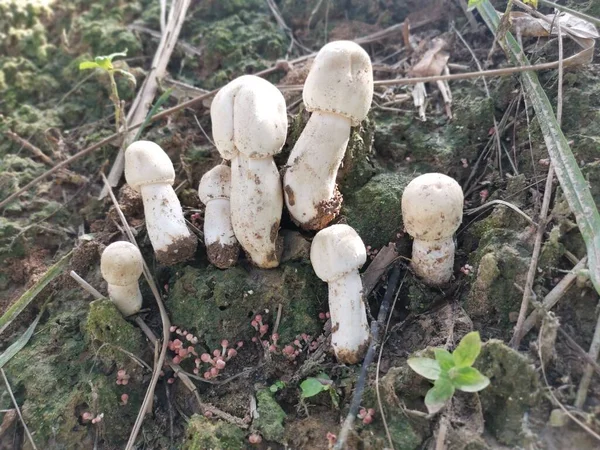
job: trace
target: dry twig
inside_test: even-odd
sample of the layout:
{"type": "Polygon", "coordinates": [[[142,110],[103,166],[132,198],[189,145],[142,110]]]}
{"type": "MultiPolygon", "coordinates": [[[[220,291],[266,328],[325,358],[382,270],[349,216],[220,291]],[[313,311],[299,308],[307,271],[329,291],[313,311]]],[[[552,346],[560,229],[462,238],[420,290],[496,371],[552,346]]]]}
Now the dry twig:
{"type": "Polygon", "coordinates": [[[17,402],[15,398],[5,373],[3,369],[0,368],[0,371],[4,380],[6,387],[15,408],[28,438],[33,449],[37,450],[35,443],[31,434],[23,418],[21,411],[17,402]]]}

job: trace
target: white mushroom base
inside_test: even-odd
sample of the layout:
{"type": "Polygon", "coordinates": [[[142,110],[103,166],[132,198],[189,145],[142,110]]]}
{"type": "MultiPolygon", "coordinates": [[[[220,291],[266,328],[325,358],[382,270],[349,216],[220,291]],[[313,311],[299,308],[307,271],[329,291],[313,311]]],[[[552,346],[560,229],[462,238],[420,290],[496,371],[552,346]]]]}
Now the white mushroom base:
{"type": "Polygon", "coordinates": [[[261,159],[251,159],[239,153],[231,162],[231,185],[230,202],[232,226],[238,241],[253,263],[257,266],[263,268],[273,268],[278,266],[282,246],[278,244],[278,234],[283,206],[283,197],[280,176],[272,157],[261,159]]]}
{"type": "Polygon", "coordinates": [[[367,350],[370,338],[370,334],[365,307],[362,297],[363,289],[359,271],[353,271],[336,280],[328,282],[329,292],[329,304],[332,329],[332,345],[338,361],[347,364],[356,364],[362,360],[367,350]]]}
{"type": "Polygon", "coordinates": [[[219,268],[225,268],[233,266],[237,261],[239,253],[239,244],[235,236],[231,220],[230,203],[230,199],[216,199],[208,201],[206,207],[204,221],[204,239],[208,257],[210,262],[219,268]]]}
{"type": "Polygon", "coordinates": [[[140,190],[143,199],[146,228],[157,258],[160,262],[169,265],[184,261],[192,257],[195,252],[197,244],[197,239],[187,228],[180,203],[174,190],[170,185],[162,184],[141,185],[140,190]]]}
{"type": "Polygon", "coordinates": [[[110,298],[122,315],[126,317],[137,313],[140,311],[142,304],[142,297],[137,280],[134,284],[122,286],[108,284],[108,292],[110,298]]]}
{"type": "Polygon", "coordinates": [[[455,248],[454,240],[451,236],[450,238],[434,241],[426,241],[415,239],[413,242],[411,267],[414,271],[426,284],[434,286],[442,285],[450,281],[453,271],[455,248]]]}

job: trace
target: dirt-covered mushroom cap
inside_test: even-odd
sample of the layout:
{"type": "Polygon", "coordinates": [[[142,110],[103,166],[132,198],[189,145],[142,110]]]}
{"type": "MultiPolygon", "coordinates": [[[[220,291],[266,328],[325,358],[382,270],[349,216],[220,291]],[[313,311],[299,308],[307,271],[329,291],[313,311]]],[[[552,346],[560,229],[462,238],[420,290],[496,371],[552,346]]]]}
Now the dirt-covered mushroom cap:
{"type": "Polygon", "coordinates": [[[304,85],[303,94],[304,103],[308,111],[321,111],[337,113],[349,118],[353,126],[357,126],[366,116],[372,103],[373,91],[373,72],[370,58],[366,51],[359,45],[350,41],[334,41],[321,48],[316,57],[304,85]]]}
{"type": "Polygon", "coordinates": [[[207,204],[210,200],[221,199],[230,199],[231,175],[231,171],[229,167],[225,165],[218,165],[204,174],[200,181],[198,191],[199,197],[203,204],[207,204]]]}
{"type": "Polygon", "coordinates": [[[285,142],[288,127],[285,99],[279,90],[269,82],[259,77],[251,75],[246,75],[238,78],[227,85],[216,95],[211,105],[212,132],[215,143],[222,157],[229,160],[233,158],[238,150],[250,158],[260,159],[275,155],[280,152],[285,142]]]}
{"type": "Polygon", "coordinates": [[[356,231],[350,226],[343,224],[336,224],[322,230],[314,238],[311,246],[310,257],[313,268],[317,276],[324,281],[329,283],[352,271],[358,270],[366,261],[367,256],[365,246],[362,240],[356,231]]]}
{"type": "Polygon", "coordinates": [[[126,286],[137,282],[143,271],[143,261],[142,256],[138,248],[130,242],[124,241],[117,241],[106,247],[101,256],[101,272],[104,279],[110,284],[117,286],[126,286]]]}
{"type": "Polygon", "coordinates": [[[169,157],[160,146],[153,142],[149,141],[136,141],[129,145],[125,152],[125,176],[128,184],[135,190],[140,193],[140,186],[161,183],[172,185],[175,179],[175,173],[173,165],[169,157]]]}
{"type": "Polygon", "coordinates": [[[404,190],[402,198],[402,212],[404,224],[407,232],[416,239],[427,241],[433,241],[447,238],[453,235],[462,222],[463,206],[463,191],[459,184],[451,177],[438,173],[428,173],[413,179],[404,190]]]}

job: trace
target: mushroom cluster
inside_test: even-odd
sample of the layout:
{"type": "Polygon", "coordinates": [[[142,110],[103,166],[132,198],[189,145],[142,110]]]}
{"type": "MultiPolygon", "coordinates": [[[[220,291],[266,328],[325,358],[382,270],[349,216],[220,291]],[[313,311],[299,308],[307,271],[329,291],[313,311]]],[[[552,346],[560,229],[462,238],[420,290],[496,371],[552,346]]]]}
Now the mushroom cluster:
{"type": "Polygon", "coordinates": [[[274,155],[280,152],[286,140],[288,123],[285,100],[280,91],[269,82],[256,76],[247,75],[238,78],[223,87],[215,97],[211,105],[212,132],[216,147],[223,158],[231,161],[231,220],[235,236],[252,262],[260,268],[273,268],[279,265],[281,245],[278,239],[278,235],[283,206],[283,196],[280,175],[273,159],[274,155]]]}

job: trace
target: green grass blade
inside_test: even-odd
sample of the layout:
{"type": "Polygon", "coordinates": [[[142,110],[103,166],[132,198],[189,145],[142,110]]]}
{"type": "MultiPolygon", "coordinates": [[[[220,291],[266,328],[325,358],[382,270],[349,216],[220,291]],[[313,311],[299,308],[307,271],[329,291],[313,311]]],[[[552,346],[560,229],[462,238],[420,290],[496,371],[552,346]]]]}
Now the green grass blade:
{"type": "MultiPolygon", "coordinates": [[[[530,70],[521,74],[525,89],[535,111],[557,177],[571,210],[574,214],[579,228],[586,245],[591,280],[597,292],[600,293],[600,215],[594,201],[589,188],[565,137],[558,123],[551,104],[535,73],[530,70]]],[[[525,65],[529,63],[520,46],[511,33],[506,33],[505,39],[500,43],[513,63],[525,65]]],[[[496,32],[500,19],[496,11],[488,0],[484,0],[476,8],[492,32],[496,32]]]]}
{"type": "Polygon", "coordinates": [[[5,331],[5,330],[12,322],[35,298],[49,283],[62,273],[70,258],[72,252],[70,252],[48,269],[48,270],[37,283],[24,293],[5,313],[0,319],[0,334],[5,331]]]}
{"type": "Polygon", "coordinates": [[[166,101],[170,96],[173,90],[172,88],[169,88],[160,96],[147,115],[143,123],[138,129],[136,134],[132,142],[138,141],[141,136],[143,131],[150,122],[152,118],[158,110],[166,101]]]}
{"type": "Polygon", "coordinates": [[[39,322],[44,311],[44,307],[40,312],[33,322],[23,334],[9,347],[0,355],[0,368],[3,368],[10,360],[14,356],[26,345],[31,338],[39,322]]]}

